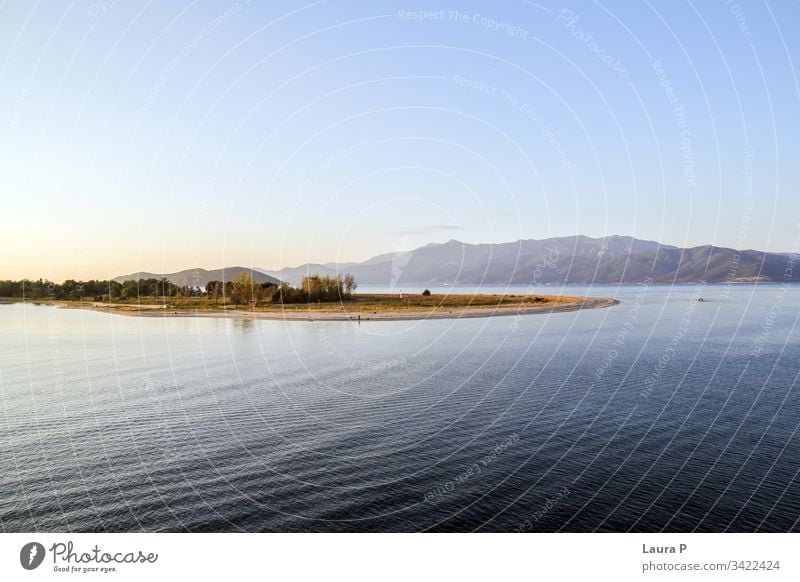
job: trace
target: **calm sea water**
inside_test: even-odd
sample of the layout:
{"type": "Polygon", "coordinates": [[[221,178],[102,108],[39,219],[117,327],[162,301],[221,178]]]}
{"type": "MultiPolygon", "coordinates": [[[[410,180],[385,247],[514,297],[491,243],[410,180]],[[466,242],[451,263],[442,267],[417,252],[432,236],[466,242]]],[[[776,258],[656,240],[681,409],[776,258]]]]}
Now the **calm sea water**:
{"type": "Polygon", "coordinates": [[[616,297],[623,303],[611,309],[519,317],[403,322],[287,322],[186,318],[139,318],[21,304],[0,306],[0,529],[7,531],[800,531],[800,399],[799,288],[767,285],[653,287],[567,287],[565,293],[616,297]]]}

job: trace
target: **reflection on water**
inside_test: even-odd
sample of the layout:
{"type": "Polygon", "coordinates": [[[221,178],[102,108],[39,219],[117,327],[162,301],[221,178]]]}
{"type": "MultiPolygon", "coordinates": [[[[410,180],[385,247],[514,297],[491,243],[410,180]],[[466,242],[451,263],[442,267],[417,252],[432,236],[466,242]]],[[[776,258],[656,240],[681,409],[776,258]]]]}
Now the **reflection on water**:
{"type": "Polygon", "coordinates": [[[232,321],[234,330],[241,332],[249,332],[255,330],[255,321],[252,319],[236,319],[232,321]]]}

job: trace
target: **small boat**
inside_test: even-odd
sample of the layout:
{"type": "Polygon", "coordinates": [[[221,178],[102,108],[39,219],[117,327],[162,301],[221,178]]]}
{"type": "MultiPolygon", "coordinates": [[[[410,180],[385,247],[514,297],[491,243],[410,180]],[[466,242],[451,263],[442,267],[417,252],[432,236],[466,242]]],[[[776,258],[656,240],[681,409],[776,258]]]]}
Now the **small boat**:
{"type": "Polygon", "coordinates": [[[698,297],[697,300],[699,302],[704,302],[704,301],[703,297],[698,297]]]}

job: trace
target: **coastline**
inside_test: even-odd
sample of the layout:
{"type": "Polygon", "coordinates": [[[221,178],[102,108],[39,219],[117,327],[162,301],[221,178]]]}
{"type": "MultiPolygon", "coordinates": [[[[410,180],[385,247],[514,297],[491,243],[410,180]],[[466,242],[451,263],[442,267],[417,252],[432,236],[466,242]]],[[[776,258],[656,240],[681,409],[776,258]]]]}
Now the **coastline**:
{"type": "Polygon", "coordinates": [[[534,306],[480,306],[460,308],[384,311],[306,310],[248,310],[236,309],[220,310],[169,310],[157,305],[147,305],[135,306],[119,304],[108,304],[90,303],[83,305],[77,305],[73,303],[56,302],[61,308],[86,310],[133,317],[210,318],[286,321],[406,321],[436,319],[460,319],[559,313],[590,309],[611,307],[618,304],[618,300],[607,298],[583,297],[574,297],[575,301],[570,301],[534,306]]]}

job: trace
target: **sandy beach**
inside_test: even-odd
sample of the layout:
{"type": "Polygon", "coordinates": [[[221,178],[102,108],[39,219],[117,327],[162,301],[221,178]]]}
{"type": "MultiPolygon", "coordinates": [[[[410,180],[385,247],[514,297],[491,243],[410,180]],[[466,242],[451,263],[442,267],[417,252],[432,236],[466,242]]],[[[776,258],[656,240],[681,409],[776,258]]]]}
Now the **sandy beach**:
{"type": "Polygon", "coordinates": [[[602,298],[576,297],[574,301],[551,304],[516,306],[478,306],[461,308],[423,309],[410,309],[406,311],[354,311],[326,309],[302,310],[293,309],[255,310],[238,309],[178,310],[150,304],[134,306],[124,304],[88,303],[80,305],[73,303],[60,303],[61,307],[84,309],[120,315],[139,317],[186,317],[292,321],[395,321],[438,319],[454,319],[560,313],[588,309],[610,307],[620,302],[614,299],[602,298]]]}

